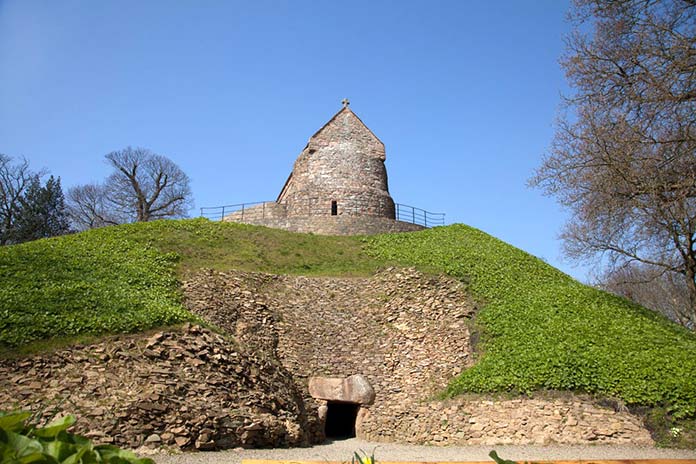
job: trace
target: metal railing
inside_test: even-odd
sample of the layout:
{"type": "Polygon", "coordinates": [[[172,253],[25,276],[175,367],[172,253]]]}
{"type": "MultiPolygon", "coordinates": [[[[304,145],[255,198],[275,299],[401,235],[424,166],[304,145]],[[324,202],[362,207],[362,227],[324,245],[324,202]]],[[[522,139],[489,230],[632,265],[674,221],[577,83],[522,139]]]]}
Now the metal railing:
{"type": "Polygon", "coordinates": [[[222,221],[225,217],[234,213],[242,217],[240,220],[244,220],[244,214],[247,213],[247,219],[261,219],[266,217],[266,203],[275,203],[271,201],[265,202],[258,202],[234,204],[228,205],[209,207],[200,207],[200,216],[213,220],[218,220],[222,221]],[[259,206],[261,207],[261,215],[259,216],[257,211],[256,211],[259,206]]]}
{"type": "MultiPolygon", "coordinates": [[[[284,209],[283,216],[286,211],[291,213],[294,208],[304,211],[304,216],[318,216],[329,215],[325,206],[325,201],[310,200],[307,204],[280,204],[273,201],[244,203],[200,208],[200,216],[213,220],[226,220],[243,222],[278,217],[278,208],[284,209]]],[[[445,213],[434,213],[413,206],[395,203],[395,216],[396,220],[420,225],[427,228],[445,225],[445,213]]],[[[342,210],[341,214],[360,216],[363,211],[353,200],[349,209],[342,210]]],[[[292,217],[302,217],[302,215],[295,212],[292,217]]],[[[374,205],[366,201],[366,205],[374,205]]]]}
{"type": "Polygon", "coordinates": [[[396,220],[404,222],[408,222],[426,227],[426,228],[445,225],[445,213],[437,213],[429,212],[420,208],[397,203],[395,206],[396,220]]]}

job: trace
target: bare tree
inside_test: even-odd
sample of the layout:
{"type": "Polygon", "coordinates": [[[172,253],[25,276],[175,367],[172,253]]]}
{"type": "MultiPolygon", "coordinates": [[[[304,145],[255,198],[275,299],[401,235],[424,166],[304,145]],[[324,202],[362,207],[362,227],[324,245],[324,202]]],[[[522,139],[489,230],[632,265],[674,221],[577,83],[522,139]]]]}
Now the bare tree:
{"type": "Polygon", "coordinates": [[[110,153],[105,157],[115,171],[106,181],[107,200],[118,213],[129,216],[136,221],[147,221],[164,218],[185,217],[192,204],[191,193],[188,176],[171,160],[142,148],[128,148],[110,153]]]}
{"type": "Polygon", "coordinates": [[[125,217],[120,217],[110,207],[107,200],[105,186],[97,184],[87,184],[75,186],[69,189],[67,195],[68,209],[68,213],[74,228],[78,230],[83,230],[119,224],[127,221],[125,217]]]}
{"type": "Polygon", "coordinates": [[[565,113],[561,116],[550,152],[530,182],[556,198],[573,213],[562,235],[567,253],[572,258],[605,258],[612,269],[640,262],[672,278],[680,278],[687,293],[690,321],[696,318],[696,2],[689,0],[575,0],[571,17],[576,27],[569,39],[562,65],[576,93],[565,101],[565,113]]]}
{"type": "Polygon", "coordinates": [[[609,269],[600,279],[598,284],[601,288],[629,299],[645,307],[660,313],[672,320],[692,330],[696,329],[696,322],[689,307],[688,290],[684,279],[674,273],[666,272],[663,268],[637,263],[633,263],[616,269],[609,269]]]}
{"type": "Polygon", "coordinates": [[[22,208],[22,199],[27,188],[36,175],[30,171],[29,164],[25,159],[16,164],[12,164],[12,158],[6,155],[0,154],[0,245],[4,245],[12,242],[12,233],[16,219],[22,208]]]}

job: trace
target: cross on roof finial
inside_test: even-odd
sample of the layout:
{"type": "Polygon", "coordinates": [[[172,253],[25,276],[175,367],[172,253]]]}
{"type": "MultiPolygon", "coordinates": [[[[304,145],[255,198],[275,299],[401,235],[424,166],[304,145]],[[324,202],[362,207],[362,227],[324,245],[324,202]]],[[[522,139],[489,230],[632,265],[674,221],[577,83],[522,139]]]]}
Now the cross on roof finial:
{"type": "Polygon", "coordinates": [[[344,108],[347,108],[350,104],[349,100],[346,98],[344,98],[341,103],[342,103],[344,108]]]}

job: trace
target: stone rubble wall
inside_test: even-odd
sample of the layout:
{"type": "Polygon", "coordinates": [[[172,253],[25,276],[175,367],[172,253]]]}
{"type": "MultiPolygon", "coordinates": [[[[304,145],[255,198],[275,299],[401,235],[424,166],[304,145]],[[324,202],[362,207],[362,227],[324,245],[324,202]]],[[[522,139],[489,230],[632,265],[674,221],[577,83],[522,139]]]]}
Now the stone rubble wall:
{"type": "Polygon", "coordinates": [[[275,218],[271,217],[254,217],[246,211],[244,220],[229,216],[224,219],[230,222],[239,222],[287,230],[292,232],[311,233],[323,235],[371,235],[383,233],[412,232],[426,229],[420,225],[381,217],[361,216],[322,216],[275,218]]]}
{"type": "Polygon", "coordinates": [[[371,409],[367,409],[359,432],[362,438],[373,441],[436,445],[511,445],[586,444],[595,443],[619,445],[625,444],[650,446],[654,444],[649,432],[645,429],[640,418],[623,411],[600,405],[590,396],[580,394],[548,393],[536,398],[525,397],[514,399],[458,398],[442,401],[423,402],[398,411],[396,416],[386,421],[382,418],[373,419],[371,409]]]}
{"type": "Polygon", "coordinates": [[[237,222],[254,224],[254,221],[265,220],[282,220],[287,218],[287,209],[285,205],[274,202],[264,202],[264,203],[245,208],[244,210],[238,210],[224,216],[223,220],[229,222],[237,222]]]}
{"type": "Polygon", "coordinates": [[[101,443],[110,443],[131,448],[167,446],[203,450],[242,447],[304,446],[316,442],[322,431],[315,411],[306,411],[302,396],[292,376],[262,351],[240,350],[229,340],[198,326],[185,325],[183,329],[118,337],[93,344],[15,360],[0,360],[0,403],[2,407],[75,414],[79,418],[73,430],[101,443]]]}
{"type": "Polygon", "coordinates": [[[472,363],[469,328],[475,305],[468,297],[464,284],[446,276],[428,276],[412,269],[387,269],[370,278],[343,278],[282,276],[254,273],[208,271],[189,280],[184,288],[189,307],[237,336],[244,343],[271,349],[300,386],[308,410],[319,410],[326,403],[312,399],[307,386],[310,376],[345,377],[360,373],[369,380],[376,393],[374,404],[360,409],[357,426],[358,437],[370,440],[440,445],[487,444],[605,443],[618,444],[653,444],[639,418],[625,411],[601,405],[587,395],[551,394],[493,401],[484,397],[462,397],[444,401],[434,400],[451,379],[472,363]],[[243,314],[236,319],[225,314],[243,314]],[[263,341],[253,341],[262,333],[263,341]],[[213,296],[225,294],[223,300],[213,296]]]}
{"type": "Polygon", "coordinates": [[[370,190],[357,190],[347,189],[341,190],[315,189],[301,192],[293,201],[287,200],[283,204],[286,209],[288,218],[299,218],[313,216],[332,216],[332,202],[336,200],[336,216],[362,216],[386,218],[394,220],[396,207],[394,202],[389,196],[385,196],[378,191],[370,190]]]}
{"type": "Polygon", "coordinates": [[[61,350],[48,354],[0,360],[0,403],[3,407],[76,413],[79,418],[76,431],[101,442],[134,448],[167,446],[200,450],[242,447],[302,446],[323,441],[322,402],[314,399],[308,389],[309,377],[345,377],[361,373],[375,390],[374,403],[361,407],[356,425],[358,436],[368,440],[440,445],[497,444],[597,443],[647,445],[653,442],[638,418],[620,407],[601,404],[587,395],[545,393],[533,397],[503,398],[464,396],[449,400],[434,399],[454,376],[473,364],[474,351],[470,345],[470,324],[477,308],[463,283],[446,276],[429,276],[413,269],[389,268],[371,277],[336,278],[276,275],[235,271],[223,272],[204,270],[189,277],[183,284],[185,304],[192,311],[229,334],[229,339],[197,326],[106,339],[98,343],[61,350]]]}

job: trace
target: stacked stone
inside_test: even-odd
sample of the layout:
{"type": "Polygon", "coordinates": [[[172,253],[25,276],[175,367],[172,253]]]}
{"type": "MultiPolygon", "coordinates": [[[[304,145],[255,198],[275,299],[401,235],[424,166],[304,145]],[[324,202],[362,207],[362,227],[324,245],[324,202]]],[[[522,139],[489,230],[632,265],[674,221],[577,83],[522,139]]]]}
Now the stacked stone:
{"type": "Polygon", "coordinates": [[[320,216],[298,217],[262,217],[261,212],[255,207],[246,211],[243,219],[240,213],[235,213],[226,217],[226,222],[239,222],[304,233],[312,233],[324,235],[371,235],[383,233],[395,233],[419,231],[425,228],[420,225],[381,217],[367,216],[320,216]]]}
{"type": "Polygon", "coordinates": [[[187,284],[187,295],[196,295],[195,300],[207,300],[201,294],[214,294],[217,288],[235,288],[217,312],[224,313],[233,307],[245,316],[237,316],[237,320],[256,320],[256,324],[245,322],[224,327],[247,340],[272,331],[275,335],[275,355],[296,380],[308,410],[325,411],[327,395],[311,394],[309,380],[318,377],[348,378],[361,373],[377,393],[371,405],[362,401],[356,424],[358,436],[370,440],[442,445],[455,444],[552,443],[651,443],[650,435],[641,424],[641,420],[625,411],[599,405],[589,396],[566,394],[527,398],[491,400],[484,397],[470,397],[438,402],[432,398],[444,389],[449,381],[472,363],[469,328],[477,306],[468,298],[465,284],[449,277],[426,275],[413,269],[389,268],[370,278],[346,278],[283,276],[236,272],[207,272],[204,280],[198,275],[187,284]]]}
{"type": "Polygon", "coordinates": [[[67,349],[46,356],[40,355],[18,360],[0,360],[0,404],[47,414],[75,414],[78,418],[74,431],[85,435],[98,443],[111,443],[132,448],[144,446],[207,450],[239,447],[301,446],[321,440],[322,432],[316,414],[307,416],[293,377],[262,354],[238,350],[230,341],[201,327],[187,325],[181,330],[126,336],[87,346],[67,349]]]}
{"type": "Polygon", "coordinates": [[[285,276],[258,273],[202,271],[183,284],[186,306],[232,336],[225,337],[189,324],[178,330],[118,337],[93,344],[25,358],[0,361],[0,404],[37,411],[75,412],[79,417],[76,431],[102,442],[135,448],[167,446],[200,450],[236,447],[300,446],[323,441],[323,414],[327,401],[348,398],[360,405],[356,426],[357,436],[370,440],[442,445],[579,443],[652,444],[651,438],[640,419],[618,405],[601,405],[587,395],[549,393],[531,398],[498,398],[467,396],[445,401],[433,399],[453,377],[474,362],[469,327],[477,306],[468,298],[465,284],[449,277],[426,275],[414,269],[390,268],[370,277],[348,278],[285,276]],[[315,377],[337,378],[320,384],[315,377]]]}

